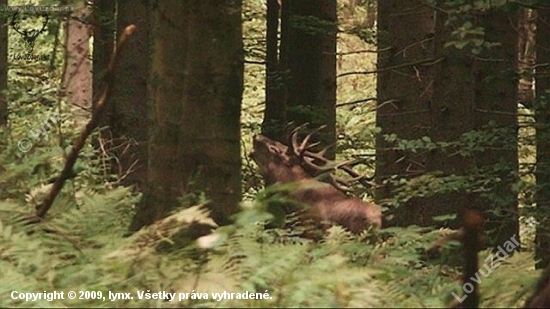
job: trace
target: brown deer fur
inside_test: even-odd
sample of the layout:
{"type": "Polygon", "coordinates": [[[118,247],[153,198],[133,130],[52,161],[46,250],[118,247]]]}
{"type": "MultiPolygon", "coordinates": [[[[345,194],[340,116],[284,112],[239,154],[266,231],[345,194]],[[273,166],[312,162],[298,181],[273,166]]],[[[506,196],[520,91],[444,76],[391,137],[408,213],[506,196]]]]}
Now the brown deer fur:
{"type": "Polygon", "coordinates": [[[305,172],[301,165],[302,159],[292,153],[287,146],[261,135],[256,135],[253,141],[253,150],[250,155],[260,168],[260,173],[264,178],[266,185],[278,183],[297,183],[297,188],[289,195],[294,199],[310,206],[302,217],[312,219],[318,223],[326,221],[333,224],[339,224],[355,233],[361,233],[368,225],[381,226],[381,212],[380,207],[372,203],[365,202],[357,198],[348,196],[330,184],[318,181],[305,172]]]}

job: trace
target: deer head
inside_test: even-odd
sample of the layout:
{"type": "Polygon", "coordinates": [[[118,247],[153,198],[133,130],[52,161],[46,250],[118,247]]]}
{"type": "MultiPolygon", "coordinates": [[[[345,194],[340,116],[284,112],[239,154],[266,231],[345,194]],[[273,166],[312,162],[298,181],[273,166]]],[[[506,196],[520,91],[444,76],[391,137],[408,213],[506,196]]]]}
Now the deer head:
{"type": "Polygon", "coordinates": [[[253,137],[253,151],[250,153],[250,157],[256,162],[260,169],[260,173],[264,178],[267,186],[277,182],[284,183],[293,182],[308,178],[310,177],[303,169],[300,164],[299,158],[295,156],[290,152],[288,147],[280,142],[274,141],[262,135],[257,135],[253,137]]]}
{"type": "Polygon", "coordinates": [[[360,163],[360,161],[350,161],[339,163],[330,160],[324,157],[326,151],[330,146],[318,152],[313,152],[309,150],[321,143],[319,142],[308,144],[313,135],[327,126],[322,126],[314,130],[310,133],[300,142],[298,140],[298,134],[301,129],[307,125],[307,123],[294,129],[291,133],[288,139],[288,146],[261,135],[254,136],[253,143],[253,150],[250,155],[260,167],[263,177],[266,178],[266,184],[272,184],[276,182],[285,182],[294,181],[308,177],[317,177],[323,175],[327,175],[331,184],[338,189],[344,192],[350,192],[346,187],[350,187],[354,183],[361,183],[365,188],[370,188],[372,184],[368,183],[373,179],[354,171],[353,165],[360,163]],[[341,170],[353,178],[346,179],[338,177],[333,174],[337,170],[341,170]]]}
{"type": "MultiPolygon", "coordinates": [[[[297,189],[290,194],[294,199],[312,206],[304,216],[319,222],[327,221],[339,224],[356,233],[360,232],[369,225],[381,226],[381,211],[377,205],[365,202],[357,198],[349,197],[338,189],[336,178],[332,184],[322,183],[312,177],[346,165],[342,164],[337,164],[323,157],[324,151],[316,153],[308,151],[318,143],[308,145],[311,135],[323,128],[318,129],[306,136],[302,142],[298,142],[297,136],[299,127],[292,132],[288,146],[261,135],[253,136],[253,150],[250,155],[260,168],[260,172],[264,178],[266,185],[277,183],[288,183],[293,182],[298,184],[297,189]],[[317,162],[321,162],[320,166],[317,162]]],[[[352,171],[349,165],[348,170],[352,171]]],[[[357,176],[357,172],[352,172],[357,176]]]]}

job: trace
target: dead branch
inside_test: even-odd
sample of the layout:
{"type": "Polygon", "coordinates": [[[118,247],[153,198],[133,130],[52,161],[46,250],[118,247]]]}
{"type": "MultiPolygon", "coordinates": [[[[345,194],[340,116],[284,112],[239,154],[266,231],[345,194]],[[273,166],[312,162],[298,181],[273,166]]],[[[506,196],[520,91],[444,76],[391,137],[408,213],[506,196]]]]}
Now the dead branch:
{"type": "Polygon", "coordinates": [[[362,103],[368,103],[366,102],[376,101],[377,99],[376,97],[372,97],[370,98],[363,99],[347,102],[343,103],[339,103],[335,105],[336,108],[350,105],[354,105],[362,103]]]}
{"type": "Polygon", "coordinates": [[[432,58],[416,61],[409,63],[405,63],[393,66],[391,66],[370,71],[355,71],[343,73],[336,76],[338,78],[347,76],[352,75],[366,75],[380,73],[393,70],[416,66],[419,65],[428,66],[436,64],[444,60],[445,58],[441,57],[436,59],[432,58]]]}
{"type": "Polygon", "coordinates": [[[66,181],[72,172],[73,167],[80,151],[83,147],[88,137],[97,126],[105,108],[106,103],[112,92],[113,84],[114,69],[121,51],[128,38],[134,32],[136,25],[129,25],[123,31],[112,53],[105,79],[105,88],[97,102],[94,102],[94,109],[90,121],[88,122],[79,136],[74,142],[71,150],[67,157],[65,165],[60,175],[56,180],[50,192],[44,201],[38,206],[34,217],[29,219],[29,223],[33,223],[40,222],[45,216],[48,211],[51,207],[55,199],[62,189],[66,181]]]}
{"type": "Polygon", "coordinates": [[[380,53],[386,51],[391,50],[391,46],[390,48],[386,48],[375,50],[368,49],[360,50],[345,52],[337,52],[336,55],[341,56],[356,54],[369,53],[380,53]]]}

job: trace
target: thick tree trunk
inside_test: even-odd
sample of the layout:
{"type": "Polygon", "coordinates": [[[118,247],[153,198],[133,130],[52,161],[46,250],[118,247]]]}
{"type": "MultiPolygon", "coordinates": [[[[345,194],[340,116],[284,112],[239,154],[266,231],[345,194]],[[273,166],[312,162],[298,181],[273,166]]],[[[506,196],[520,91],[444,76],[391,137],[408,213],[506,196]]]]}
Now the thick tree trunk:
{"type": "Polygon", "coordinates": [[[262,135],[263,135],[275,140],[284,141],[284,130],[286,123],[286,108],[284,78],[285,74],[279,61],[279,41],[278,37],[279,29],[279,13],[281,8],[279,4],[278,0],[267,0],[267,15],[266,19],[267,23],[266,32],[266,84],[265,88],[266,102],[263,122],[262,125],[262,135]]]}
{"type": "MultiPolygon", "coordinates": [[[[536,72],[536,103],[535,107],[536,125],[536,138],[537,156],[536,177],[537,186],[536,197],[538,225],[536,235],[536,250],[537,268],[543,268],[549,265],[550,259],[550,67],[546,66],[538,66],[536,72]]],[[[542,64],[546,64],[550,63],[550,4],[546,8],[537,10],[538,15],[536,35],[537,57],[537,63],[542,64]]]]}
{"type": "MultiPolygon", "coordinates": [[[[436,11],[436,28],[434,39],[435,58],[440,59],[434,68],[433,95],[430,106],[431,126],[429,136],[435,142],[455,142],[460,139],[462,134],[472,130],[474,87],[472,77],[472,56],[468,48],[458,49],[453,46],[445,47],[445,43],[457,39],[452,36],[452,30],[466,21],[458,17],[450,20],[448,14],[442,11],[436,11]]],[[[437,215],[462,214],[466,208],[477,208],[479,204],[479,197],[474,194],[466,194],[462,188],[458,190],[435,195],[424,199],[425,207],[431,208],[429,212],[431,216],[437,215]]],[[[457,149],[450,150],[437,148],[429,152],[426,159],[426,169],[431,172],[441,171],[448,175],[467,176],[473,168],[472,159],[456,154],[457,149]]],[[[450,227],[457,228],[460,220],[445,223],[450,227]]]]}
{"type": "MultiPolygon", "coordinates": [[[[8,45],[8,40],[7,15],[4,13],[0,19],[0,126],[4,126],[7,124],[8,114],[8,108],[7,104],[6,95],[3,91],[7,90],[7,83],[8,61],[7,57],[8,45]]],[[[7,5],[7,0],[0,0],[0,6],[4,6],[7,5]]]]}
{"type": "MultiPolygon", "coordinates": [[[[423,4],[423,0],[385,0],[378,2],[378,48],[383,51],[378,56],[378,68],[380,72],[377,77],[378,108],[376,121],[383,134],[394,134],[403,139],[417,139],[430,134],[431,119],[430,110],[433,88],[432,66],[419,64],[413,65],[422,61],[433,62],[433,45],[432,36],[434,29],[434,11],[423,4]]],[[[415,154],[409,151],[399,151],[391,149],[392,145],[379,134],[377,141],[376,177],[379,184],[393,176],[411,177],[418,176],[426,172],[428,154],[415,154]]],[[[424,199],[413,199],[398,208],[392,208],[386,218],[393,215],[394,219],[384,224],[402,226],[411,224],[426,225],[431,224],[431,217],[444,210],[427,206],[424,199]]],[[[376,197],[381,203],[384,199],[392,197],[392,185],[383,185],[376,193],[376,197]]]]}
{"type": "MultiPolygon", "coordinates": [[[[80,1],[75,11],[71,14],[67,23],[65,44],[66,48],[66,70],[64,78],[64,85],[68,103],[79,107],[82,109],[90,109],[92,104],[92,66],[89,57],[89,41],[91,33],[90,25],[86,24],[85,22],[91,14],[90,9],[83,1],[80,1]]],[[[76,115],[84,115],[88,114],[77,110],[76,115]]]]}
{"type": "MultiPolygon", "coordinates": [[[[517,174],[517,138],[516,134],[517,84],[513,74],[516,68],[517,46],[517,35],[509,25],[510,18],[496,9],[489,11],[481,20],[473,20],[471,15],[457,14],[450,20],[448,15],[452,8],[437,11],[434,24],[433,12],[420,1],[395,1],[379,2],[379,48],[392,47],[389,51],[381,54],[379,60],[378,91],[379,107],[376,120],[384,135],[392,133],[403,139],[419,139],[425,136],[434,142],[456,142],[462,134],[474,130],[480,130],[491,122],[502,128],[510,129],[508,135],[493,146],[498,150],[479,151],[472,158],[438,148],[417,154],[389,149],[391,145],[380,136],[377,147],[377,176],[380,183],[392,175],[412,177],[440,170],[445,175],[466,175],[501,164],[494,186],[497,196],[483,198],[478,194],[465,194],[463,188],[453,192],[426,192],[427,197],[413,198],[399,208],[389,212],[396,217],[389,225],[434,225],[433,216],[449,214],[460,214],[467,206],[485,211],[488,219],[485,229],[495,232],[490,240],[500,243],[518,232],[516,192],[510,188],[517,174]],[[487,42],[502,42],[503,47],[486,50],[479,57],[471,52],[472,46],[458,50],[453,46],[445,47],[446,43],[457,40],[452,34],[452,30],[464,24],[467,17],[470,22],[485,28],[487,42]],[[388,38],[391,43],[386,45],[383,38],[388,38]],[[498,208],[499,217],[492,214],[498,208]],[[435,36],[430,35],[435,25],[435,36]]],[[[383,186],[378,193],[379,199],[391,196],[391,186],[383,186]]],[[[458,227],[460,221],[446,222],[446,226],[458,227]]]]}
{"type": "Polygon", "coordinates": [[[190,1],[187,5],[191,7],[191,13],[189,17],[188,46],[189,55],[186,75],[187,79],[183,85],[184,99],[181,123],[183,134],[183,140],[179,147],[183,150],[184,162],[183,170],[188,183],[196,176],[196,189],[203,190],[208,198],[212,200],[211,208],[214,220],[221,225],[229,222],[229,216],[237,211],[241,196],[240,117],[243,86],[243,56],[241,14],[242,0],[204,0],[200,2],[190,1]]]}
{"type": "MultiPolygon", "coordinates": [[[[113,49],[115,41],[115,17],[116,1],[110,0],[94,0],[93,5],[94,22],[93,41],[93,98],[95,99],[99,97],[105,84],[104,79],[113,49]]],[[[101,126],[105,125],[103,122],[101,126]]]]}
{"type": "Polygon", "coordinates": [[[120,176],[124,185],[135,185],[140,191],[147,179],[147,154],[148,130],[150,126],[148,114],[148,100],[147,83],[150,72],[151,58],[149,49],[150,31],[150,18],[149,13],[150,9],[148,1],[119,0],[117,12],[117,28],[119,32],[130,24],[136,25],[136,30],[127,42],[127,46],[122,52],[116,68],[114,87],[105,123],[108,127],[103,136],[108,145],[108,149],[116,158],[114,165],[114,172],[120,176]]]}
{"type": "Polygon", "coordinates": [[[236,212],[240,198],[241,177],[240,166],[240,113],[243,85],[243,54],[241,20],[241,0],[170,1],[166,0],[157,3],[153,10],[153,51],[151,87],[154,104],[154,125],[149,150],[149,167],[148,184],[131,229],[135,230],[164,216],[172,209],[181,204],[177,199],[185,195],[190,202],[198,202],[200,193],[204,191],[206,198],[212,200],[209,204],[214,220],[220,224],[228,224],[230,215],[236,212]]]}
{"type": "Polygon", "coordinates": [[[178,145],[182,135],[182,123],[184,99],[183,85],[187,82],[186,70],[189,60],[189,38],[187,34],[190,25],[188,9],[185,1],[177,1],[173,0],[160,2],[152,8],[152,30],[151,35],[153,46],[153,52],[151,66],[151,98],[155,107],[152,117],[151,137],[149,147],[148,180],[144,191],[144,195],[140,203],[130,229],[137,230],[167,215],[169,211],[179,205],[177,199],[185,194],[186,176],[183,167],[185,162],[182,150],[178,145]]]}
{"type": "Polygon", "coordinates": [[[473,114],[473,130],[482,130],[488,126],[505,129],[499,140],[473,158],[478,170],[491,166],[498,169],[494,175],[494,179],[501,179],[494,186],[489,196],[481,201],[479,207],[484,210],[487,218],[484,229],[489,233],[489,238],[494,246],[501,245],[514,235],[519,235],[519,222],[517,192],[513,188],[518,176],[517,106],[518,102],[517,64],[518,52],[518,39],[517,26],[519,22],[519,10],[512,12],[506,12],[500,8],[494,8],[479,17],[479,26],[485,28],[485,40],[489,42],[497,42],[501,45],[485,50],[473,60],[473,91],[474,95],[473,114]]]}
{"type": "Polygon", "coordinates": [[[511,186],[516,180],[518,166],[517,149],[517,82],[513,74],[516,69],[518,35],[509,24],[509,17],[495,8],[477,20],[468,15],[457,13],[450,19],[446,12],[437,11],[437,29],[435,37],[436,55],[442,58],[438,65],[437,78],[434,82],[434,97],[431,110],[433,122],[430,137],[437,142],[456,142],[462,134],[475,130],[490,133],[486,126],[492,123],[498,127],[508,129],[506,139],[502,136],[489,147],[470,156],[462,156],[455,150],[446,150],[436,149],[430,152],[427,168],[432,171],[441,170],[447,175],[466,175],[480,172],[486,175],[500,164],[494,179],[501,178],[501,183],[493,183],[494,194],[485,198],[476,193],[465,193],[462,189],[454,192],[438,195],[426,200],[426,207],[445,209],[449,213],[460,213],[466,208],[474,208],[484,212],[487,220],[484,230],[490,233],[489,245],[499,245],[518,232],[517,195],[511,186]],[[499,42],[503,46],[496,48],[484,49],[480,55],[472,54],[472,44],[458,50],[455,46],[445,47],[445,43],[457,40],[452,34],[452,30],[466,22],[470,22],[485,29],[485,40],[489,42],[499,42]],[[455,209],[446,209],[441,205],[448,205],[455,209]]]}
{"type": "MultiPolygon", "coordinates": [[[[336,96],[336,33],[337,29],[336,0],[287,0],[282,3],[288,8],[287,14],[283,14],[283,19],[289,17],[284,23],[288,22],[288,32],[283,32],[282,41],[288,40],[284,50],[288,66],[287,92],[287,121],[293,121],[298,125],[308,122],[311,128],[315,128],[324,125],[328,126],[318,136],[325,146],[334,144],[336,139],[335,130],[336,114],[335,110],[336,96]]],[[[330,158],[334,158],[334,152],[332,148],[326,155],[330,158]]]]}

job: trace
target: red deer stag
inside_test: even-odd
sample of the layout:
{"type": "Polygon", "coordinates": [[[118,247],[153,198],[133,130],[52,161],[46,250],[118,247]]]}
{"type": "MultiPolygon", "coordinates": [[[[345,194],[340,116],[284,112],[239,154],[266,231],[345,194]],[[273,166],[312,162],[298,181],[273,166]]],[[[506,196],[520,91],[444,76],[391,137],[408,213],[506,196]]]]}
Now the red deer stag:
{"type": "MultiPolygon", "coordinates": [[[[381,228],[381,208],[376,204],[365,202],[355,197],[349,197],[334,185],[316,180],[306,170],[314,169],[319,170],[319,166],[314,165],[314,161],[330,162],[319,153],[315,154],[307,150],[318,143],[307,146],[308,142],[314,132],[308,135],[299,146],[297,139],[298,128],[293,131],[289,146],[260,135],[253,136],[253,150],[250,155],[260,168],[260,173],[263,177],[266,185],[278,183],[295,183],[298,187],[290,193],[290,197],[299,202],[309,205],[308,209],[302,214],[302,219],[310,219],[319,224],[324,222],[341,225],[354,233],[360,233],[369,225],[381,228]]],[[[290,212],[298,212],[302,209],[291,208],[290,212]]],[[[290,211],[285,209],[286,213],[290,211]]]]}

